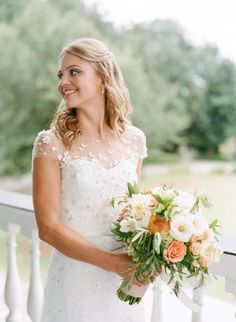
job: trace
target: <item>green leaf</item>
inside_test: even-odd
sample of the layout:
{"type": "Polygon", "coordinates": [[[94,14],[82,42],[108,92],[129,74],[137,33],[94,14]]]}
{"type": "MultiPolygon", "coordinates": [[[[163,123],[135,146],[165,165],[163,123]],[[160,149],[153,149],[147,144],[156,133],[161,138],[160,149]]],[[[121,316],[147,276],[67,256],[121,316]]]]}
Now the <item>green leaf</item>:
{"type": "Polygon", "coordinates": [[[143,235],[141,234],[143,234],[147,231],[141,231],[135,235],[132,239],[131,242],[133,243],[143,235]]]}
{"type": "Polygon", "coordinates": [[[134,184],[128,183],[127,184],[128,190],[128,194],[131,198],[133,194],[137,194],[139,193],[139,189],[136,183],[134,181],[134,184]]]}
{"type": "Polygon", "coordinates": [[[217,232],[217,228],[222,226],[218,225],[218,220],[216,219],[212,221],[209,225],[210,228],[215,232],[217,232]]]}

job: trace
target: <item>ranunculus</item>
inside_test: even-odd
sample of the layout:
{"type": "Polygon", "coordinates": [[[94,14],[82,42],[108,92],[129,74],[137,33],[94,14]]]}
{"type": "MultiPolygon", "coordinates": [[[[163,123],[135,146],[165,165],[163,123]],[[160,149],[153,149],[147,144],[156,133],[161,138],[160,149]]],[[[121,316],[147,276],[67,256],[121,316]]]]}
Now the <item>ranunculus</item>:
{"type": "Polygon", "coordinates": [[[201,251],[201,243],[197,242],[192,242],[194,243],[191,243],[189,247],[189,251],[194,255],[199,255],[201,251]]]}
{"type": "Polygon", "coordinates": [[[174,241],[168,246],[167,250],[164,250],[163,255],[166,261],[173,262],[173,263],[182,261],[184,257],[186,254],[187,249],[184,243],[180,241],[174,241]]]}
{"type": "Polygon", "coordinates": [[[189,241],[193,233],[193,228],[192,224],[185,215],[178,215],[174,216],[170,223],[170,234],[176,239],[180,241],[187,242],[189,241]]]}

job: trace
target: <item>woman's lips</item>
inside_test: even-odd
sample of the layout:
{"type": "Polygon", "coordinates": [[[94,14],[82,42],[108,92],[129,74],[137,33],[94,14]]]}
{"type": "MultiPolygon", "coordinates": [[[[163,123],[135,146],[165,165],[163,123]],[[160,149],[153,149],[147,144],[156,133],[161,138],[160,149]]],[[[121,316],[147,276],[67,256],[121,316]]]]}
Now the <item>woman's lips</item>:
{"type": "Polygon", "coordinates": [[[74,94],[74,93],[78,92],[77,88],[76,90],[67,90],[63,91],[63,93],[64,97],[67,97],[74,94]]]}

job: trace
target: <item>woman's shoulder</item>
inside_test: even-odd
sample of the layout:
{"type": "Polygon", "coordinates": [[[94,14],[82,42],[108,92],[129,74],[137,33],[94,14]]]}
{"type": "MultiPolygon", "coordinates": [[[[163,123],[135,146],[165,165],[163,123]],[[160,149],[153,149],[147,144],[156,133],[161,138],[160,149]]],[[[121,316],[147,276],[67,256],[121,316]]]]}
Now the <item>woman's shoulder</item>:
{"type": "Polygon", "coordinates": [[[126,129],[127,135],[133,138],[134,139],[145,139],[146,137],[144,131],[139,128],[140,127],[135,126],[132,124],[126,124],[126,129]]]}
{"type": "Polygon", "coordinates": [[[142,159],[147,157],[148,156],[147,152],[146,137],[144,131],[137,127],[131,124],[127,124],[126,127],[126,137],[127,141],[135,152],[137,157],[142,159]]]}
{"type": "Polygon", "coordinates": [[[54,131],[51,129],[49,129],[47,130],[44,129],[40,131],[36,135],[34,144],[36,143],[49,144],[55,142],[57,140],[59,140],[56,135],[54,131]]]}
{"type": "Polygon", "coordinates": [[[61,152],[62,148],[62,143],[60,139],[57,136],[53,129],[44,130],[44,129],[40,131],[39,131],[36,136],[33,145],[33,149],[32,153],[33,157],[38,157],[42,156],[49,157],[57,159],[61,152]]]}

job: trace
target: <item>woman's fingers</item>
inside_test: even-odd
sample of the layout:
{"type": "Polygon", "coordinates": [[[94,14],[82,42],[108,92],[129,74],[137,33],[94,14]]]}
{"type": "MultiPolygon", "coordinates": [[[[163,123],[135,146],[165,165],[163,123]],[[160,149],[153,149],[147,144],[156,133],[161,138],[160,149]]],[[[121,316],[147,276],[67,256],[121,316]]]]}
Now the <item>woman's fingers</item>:
{"type": "MultiPolygon", "coordinates": [[[[139,277],[138,281],[137,279],[133,279],[133,283],[139,286],[140,286],[151,283],[151,279],[146,280],[148,279],[145,278],[149,275],[149,272],[144,272],[146,273],[143,273],[141,277],[139,277]]],[[[155,272],[153,276],[153,281],[155,281],[156,277],[160,275],[159,274],[158,272],[155,272]]]]}

